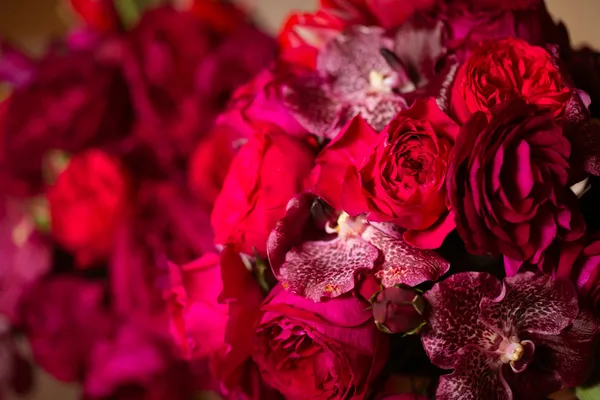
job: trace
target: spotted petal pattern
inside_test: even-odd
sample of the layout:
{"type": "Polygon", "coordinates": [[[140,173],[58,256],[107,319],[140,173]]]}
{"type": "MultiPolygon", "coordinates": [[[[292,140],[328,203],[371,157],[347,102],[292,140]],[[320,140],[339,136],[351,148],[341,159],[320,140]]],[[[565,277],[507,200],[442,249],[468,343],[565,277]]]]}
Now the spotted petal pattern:
{"type": "Polygon", "coordinates": [[[423,332],[421,339],[427,353],[432,362],[442,368],[452,368],[457,359],[455,354],[462,348],[469,345],[476,345],[481,348],[486,348],[500,340],[498,334],[481,323],[479,319],[478,305],[484,297],[496,298],[501,292],[502,288],[498,278],[486,273],[461,273],[452,276],[436,285],[429,291],[424,296],[429,303],[432,311],[429,317],[429,324],[423,332]]]}
{"type": "Polygon", "coordinates": [[[415,286],[426,281],[435,281],[448,271],[450,264],[435,252],[426,250],[419,249],[408,244],[401,238],[396,238],[372,226],[368,226],[362,234],[363,239],[364,239],[379,249],[383,255],[384,261],[376,275],[380,280],[384,287],[389,287],[400,284],[411,286],[415,286]]]}
{"type": "Polygon", "coordinates": [[[296,248],[287,253],[286,262],[281,269],[280,279],[284,287],[293,292],[318,302],[325,297],[336,297],[353,289],[356,273],[373,269],[379,254],[377,248],[357,236],[343,239],[338,238],[330,241],[310,242],[305,242],[300,248],[296,248]]]}
{"type": "Polygon", "coordinates": [[[523,331],[537,334],[558,335],[577,317],[579,310],[577,296],[573,285],[565,281],[552,281],[552,277],[545,275],[539,275],[529,272],[506,278],[504,282],[505,286],[501,294],[496,298],[484,298],[481,302],[481,318],[487,325],[501,327],[504,335],[510,336],[523,331]]]}
{"type": "Polygon", "coordinates": [[[443,375],[440,379],[436,395],[436,400],[484,400],[511,399],[513,394],[501,375],[489,373],[490,369],[498,369],[499,365],[490,364],[491,355],[477,346],[471,345],[461,349],[456,355],[458,362],[453,373],[448,375],[443,375]]]}

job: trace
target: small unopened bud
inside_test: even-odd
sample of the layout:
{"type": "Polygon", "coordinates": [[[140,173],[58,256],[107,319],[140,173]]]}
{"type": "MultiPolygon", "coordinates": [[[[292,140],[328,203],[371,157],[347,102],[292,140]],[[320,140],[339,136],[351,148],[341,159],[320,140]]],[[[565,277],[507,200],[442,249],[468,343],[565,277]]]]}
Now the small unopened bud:
{"type": "Polygon", "coordinates": [[[384,289],[375,296],[373,302],[373,314],[375,323],[380,330],[387,333],[393,333],[416,334],[425,323],[425,319],[423,316],[425,309],[425,301],[416,290],[404,287],[395,286],[384,289]]]}

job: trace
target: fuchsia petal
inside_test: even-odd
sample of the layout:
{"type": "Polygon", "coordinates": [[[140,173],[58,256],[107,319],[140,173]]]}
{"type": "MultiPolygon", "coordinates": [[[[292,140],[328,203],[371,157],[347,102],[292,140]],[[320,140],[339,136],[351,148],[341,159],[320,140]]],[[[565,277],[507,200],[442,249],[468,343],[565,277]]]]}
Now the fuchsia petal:
{"type": "Polygon", "coordinates": [[[349,237],[344,239],[340,238],[329,241],[321,241],[307,242],[287,253],[286,262],[281,266],[279,279],[283,286],[288,290],[317,302],[326,297],[336,297],[353,289],[355,284],[355,276],[358,272],[372,269],[379,256],[378,249],[359,237],[349,237]]]}
{"type": "Polygon", "coordinates": [[[287,205],[284,217],[277,222],[275,227],[271,232],[267,241],[267,252],[270,264],[274,274],[277,278],[281,266],[285,261],[285,255],[293,246],[301,240],[303,230],[301,227],[305,226],[309,221],[310,215],[310,208],[316,196],[307,193],[303,193],[290,200],[287,205]]]}
{"type": "Polygon", "coordinates": [[[448,271],[450,264],[435,252],[426,250],[422,250],[412,246],[407,243],[402,239],[398,239],[388,235],[372,226],[368,226],[363,233],[362,237],[375,246],[382,252],[384,259],[381,269],[377,274],[377,276],[385,287],[389,287],[399,284],[404,284],[410,286],[415,286],[426,281],[435,281],[448,271]]]}
{"type": "Polygon", "coordinates": [[[562,280],[554,280],[548,275],[539,275],[529,272],[506,278],[504,282],[504,291],[496,298],[486,298],[481,301],[481,318],[484,323],[501,328],[506,336],[518,334],[524,331],[531,333],[551,335],[558,335],[575,320],[579,311],[577,295],[573,286],[570,282],[562,280]]]}
{"type": "Polygon", "coordinates": [[[470,345],[461,349],[455,356],[459,361],[455,367],[455,371],[451,374],[441,376],[436,395],[436,400],[508,400],[512,399],[512,394],[510,389],[504,380],[500,372],[500,364],[490,362],[493,358],[492,354],[488,353],[474,345],[470,345]]]}
{"type": "Polygon", "coordinates": [[[495,298],[502,292],[502,285],[497,278],[487,273],[471,272],[467,272],[454,275],[436,285],[424,295],[430,306],[429,323],[423,331],[421,338],[424,347],[431,361],[436,365],[442,368],[452,368],[459,358],[455,355],[460,349],[468,345],[478,345],[482,348],[488,348],[493,341],[498,340],[496,332],[487,327],[480,321],[478,304],[485,297],[495,298]]]}

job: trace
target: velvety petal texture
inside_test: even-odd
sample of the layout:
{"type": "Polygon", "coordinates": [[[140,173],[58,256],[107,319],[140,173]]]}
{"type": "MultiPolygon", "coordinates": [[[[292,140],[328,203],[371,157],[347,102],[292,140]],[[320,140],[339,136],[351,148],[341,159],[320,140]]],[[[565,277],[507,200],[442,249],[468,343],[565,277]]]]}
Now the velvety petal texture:
{"type": "Polygon", "coordinates": [[[564,135],[562,127],[555,122],[551,111],[517,100],[505,103],[495,109],[489,120],[483,113],[476,113],[462,128],[454,153],[448,176],[448,187],[451,205],[455,214],[459,232],[469,251],[475,254],[491,253],[505,255],[507,275],[515,274],[525,260],[536,265],[544,260],[544,252],[557,237],[572,241],[581,236],[585,228],[584,222],[573,202],[574,194],[568,189],[570,144],[564,135]]]}
{"type": "Polygon", "coordinates": [[[370,319],[370,313],[364,309],[366,304],[351,296],[341,297],[318,304],[288,292],[280,286],[276,286],[261,307],[261,316],[255,332],[253,356],[265,380],[279,390],[287,399],[302,399],[306,398],[327,399],[363,398],[369,389],[369,385],[379,374],[387,358],[387,337],[377,329],[370,319]]]}
{"type": "Polygon", "coordinates": [[[212,225],[215,232],[215,244],[234,244],[236,250],[251,255],[256,253],[262,257],[266,257],[266,245],[268,236],[277,221],[284,215],[286,205],[290,199],[302,191],[306,177],[313,165],[315,155],[312,148],[304,142],[290,137],[273,125],[263,124],[260,131],[250,138],[237,155],[232,164],[220,194],[216,201],[211,218],[212,225]]]}

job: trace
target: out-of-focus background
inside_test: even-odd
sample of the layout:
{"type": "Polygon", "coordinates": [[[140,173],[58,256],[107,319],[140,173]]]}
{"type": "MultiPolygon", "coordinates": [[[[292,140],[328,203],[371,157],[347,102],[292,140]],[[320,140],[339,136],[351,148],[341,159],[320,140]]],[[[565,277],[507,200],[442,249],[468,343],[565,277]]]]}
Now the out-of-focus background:
{"type": "MultiPolygon", "coordinates": [[[[63,14],[58,4],[60,0],[0,0],[0,35],[33,54],[42,52],[46,43],[53,37],[58,37],[67,31],[69,17],[63,14]]],[[[549,10],[556,18],[564,21],[568,27],[574,46],[587,45],[600,49],[600,30],[598,19],[600,12],[600,0],[546,0],[549,10]]],[[[319,0],[237,0],[252,10],[258,21],[268,32],[275,34],[287,14],[296,10],[313,10],[319,0]]],[[[59,383],[46,375],[39,375],[37,390],[23,399],[32,400],[74,400],[78,398],[77,388],[59,383]]]]}

